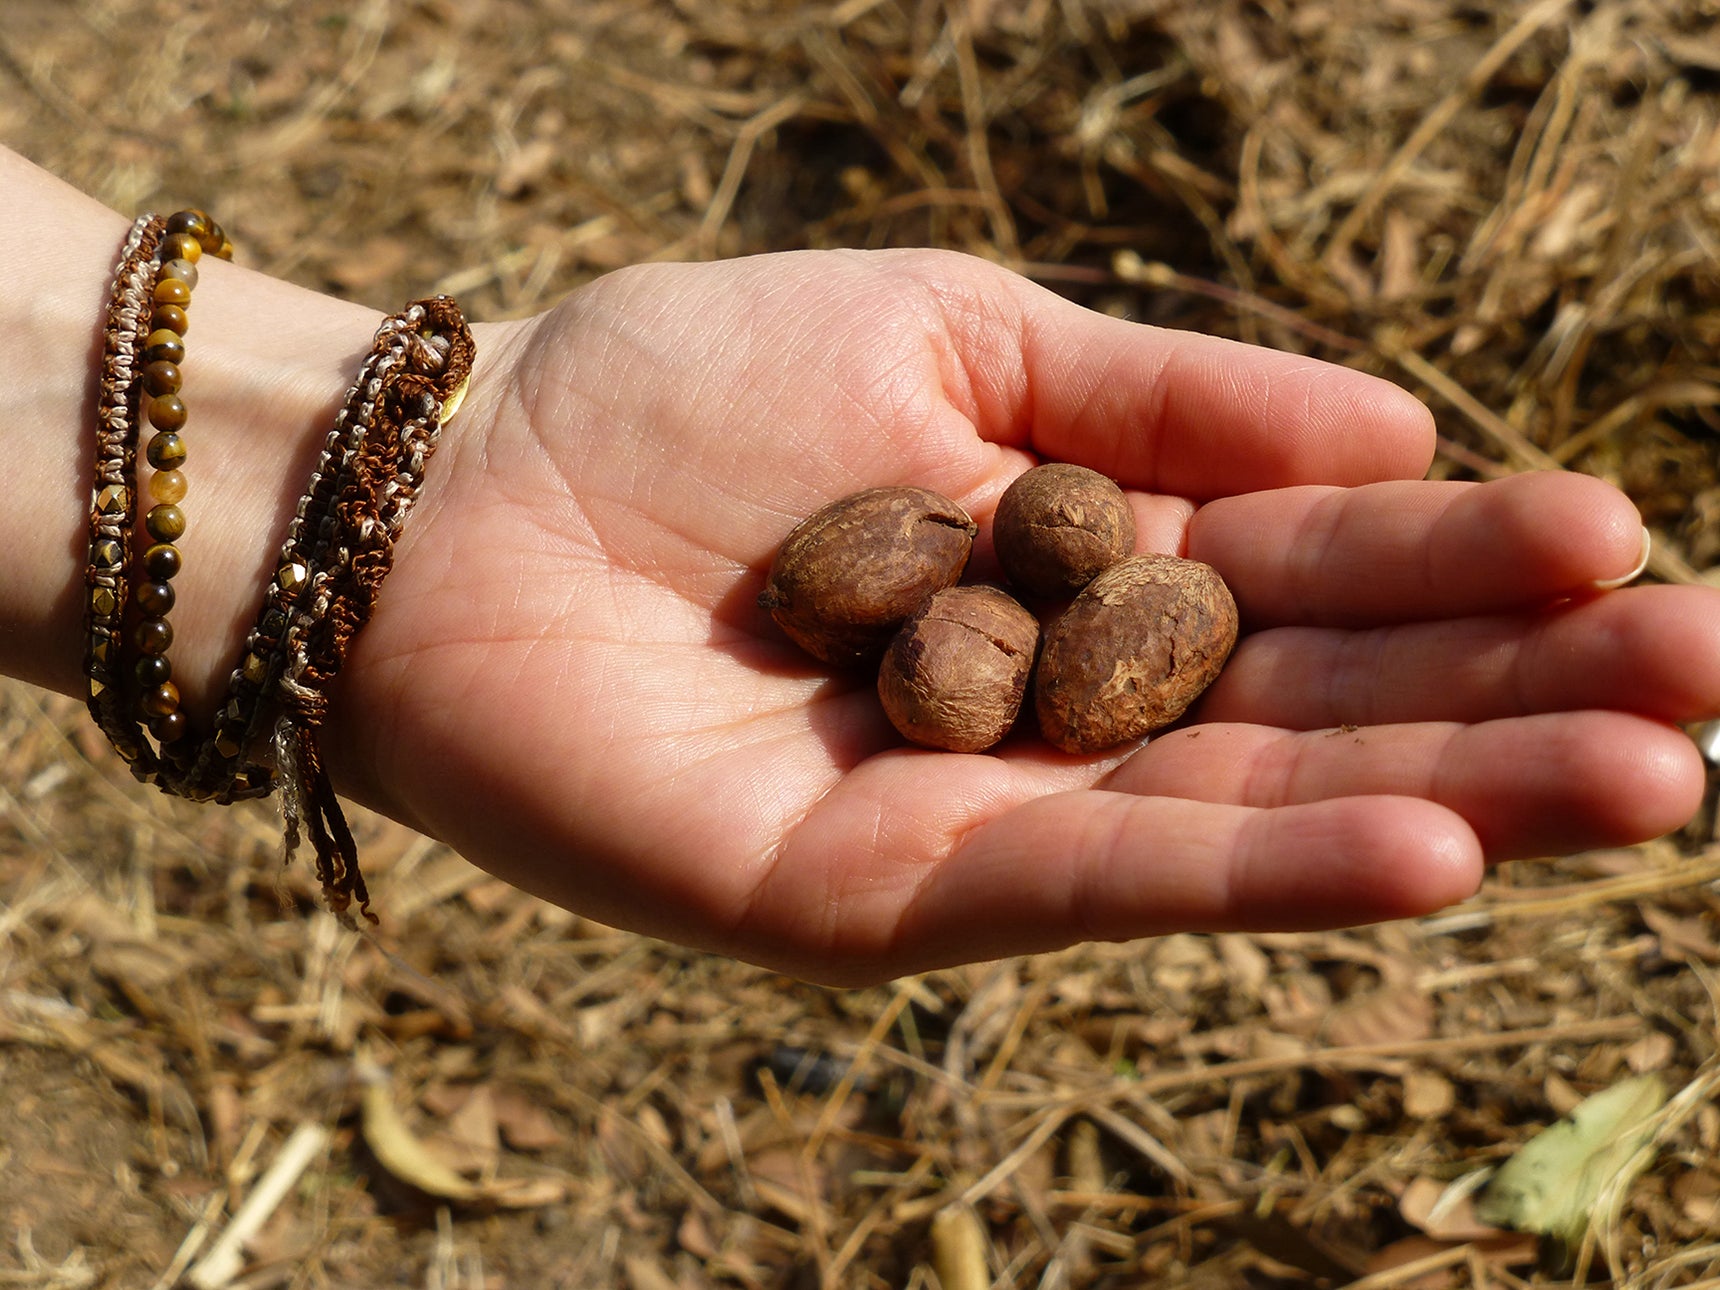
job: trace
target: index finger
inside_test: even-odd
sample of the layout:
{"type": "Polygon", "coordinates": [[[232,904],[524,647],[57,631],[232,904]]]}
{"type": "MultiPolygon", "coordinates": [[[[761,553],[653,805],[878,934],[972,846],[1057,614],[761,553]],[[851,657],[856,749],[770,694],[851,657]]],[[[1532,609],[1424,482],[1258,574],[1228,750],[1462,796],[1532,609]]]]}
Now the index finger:
{"type": "Polygon", "coordinates": [[[975,419],[986,437],[1108,473],[1126,486],[1199,499],[1312,483],[1343,485],[1423,477],[1431,461],[1435,442],[1433,418],[1422,402],[1389,381],[1319,360],[1219,338],[1128,322],[1082,308],[1022,279],[1014,279],[1015,318],[1000,317],[994,301],[943,297],[956,342],[969,350],[965,368],[981,415],[975,419]],[[1013,327],[1022,362],[1018,370],[976,357],[996,343],[998,326],[1013,327]]]}

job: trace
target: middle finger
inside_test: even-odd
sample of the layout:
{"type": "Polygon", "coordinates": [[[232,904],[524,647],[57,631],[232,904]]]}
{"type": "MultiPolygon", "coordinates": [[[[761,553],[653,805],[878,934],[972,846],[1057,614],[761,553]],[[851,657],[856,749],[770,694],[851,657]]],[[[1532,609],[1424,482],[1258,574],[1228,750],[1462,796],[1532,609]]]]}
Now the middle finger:
{"type": "Polygon", "coordinates": [[[1616,591],[1551,611],[1350,630],[1324,627],[1276,627],[1244,637],[1223,672],[1201,701],[1200,720],[1239,721],[1301,729],[1421,721],[1474,721],[1571,709],[1612,708],[1678,723],[1720,716],[1720,661],[1711,645],[1720,635],[1720,592],[1710,588],[1649,586],[1616,591]]]}

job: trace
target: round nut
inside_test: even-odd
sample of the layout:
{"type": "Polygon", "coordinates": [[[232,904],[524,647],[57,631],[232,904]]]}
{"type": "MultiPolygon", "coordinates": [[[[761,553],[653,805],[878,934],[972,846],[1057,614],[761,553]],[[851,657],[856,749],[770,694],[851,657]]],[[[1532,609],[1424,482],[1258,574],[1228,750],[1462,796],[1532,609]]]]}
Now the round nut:
{"type": "Polygon", "coordinates": [[[1208,565],[1168,556],[1143,554],[1118,563],[1094,578],[1047,631],[1035,676],[1035,704],[1042,734],[1054,746],[1071,753],[1094,753],[1123,744],[1175,721],[1218,675],[1237,641],[1238,608],[1220,576],[1208,565]]]}
{"type": "Polygon", "coordinates": [[[947,751],[976,752],[993,746],[1007,734],[1019,714],[1039,639],[1036,617],[1001,590],[985,586],[957,586],[936,593],[897,633],[885,654],[878,680],[878,691],[886,713],[899,732],[915,743],[947,751]]]}
{"type": "Polygon", "coordinates": [[[1136,534],[1133,512],[1121,488],[1109,478],[1085,467],[1063,463],[1051,463],[1032,468],[1017,478],[1000,498],[993,524],[994,543],[1001,566],[1012,581],[1033,597],[1058,598],[1074,595],[1102,570],[1133,553],[1136,534]]]}
{"type": "Polygon", "coordinates": [[[780,548],[758,602],[790,638],[819,660],[843,666],[876,660],[904,620],[934,592],[957,583],[967,563],[977,526],[960,505],[928,489],[903,486],[868,489],[824,506],[795,527],[780,548]]]}

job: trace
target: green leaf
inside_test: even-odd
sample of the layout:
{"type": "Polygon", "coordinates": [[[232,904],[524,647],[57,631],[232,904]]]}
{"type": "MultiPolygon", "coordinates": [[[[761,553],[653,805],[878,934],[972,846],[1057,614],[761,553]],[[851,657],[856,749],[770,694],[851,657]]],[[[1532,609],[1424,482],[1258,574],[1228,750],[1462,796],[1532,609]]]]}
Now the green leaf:
{"type": "Polygon", "coordinates": [[[1475,1207],[1481,1220],[1499,1226],[1555,1236],[1570,1250],[1579,1245],[1601,1190],[1616,1179],[1621,1184],[1648,1166],[1650,1154],[1638,1154],[1654,1135],[1649,1120],[1666,1100],[1665,1088],[1656,1076],[1643,1076],[1621,1082],[1582,1101],[1568,1117],[1547,1128],[1523,1145],[1488,1185],[1475,1207]]]}

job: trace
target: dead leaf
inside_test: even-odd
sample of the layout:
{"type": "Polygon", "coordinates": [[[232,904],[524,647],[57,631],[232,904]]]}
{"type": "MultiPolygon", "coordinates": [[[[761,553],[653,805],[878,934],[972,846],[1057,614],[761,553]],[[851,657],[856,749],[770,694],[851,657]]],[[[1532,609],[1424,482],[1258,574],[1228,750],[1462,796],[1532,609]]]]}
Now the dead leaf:
{"type": "Polygon", "coordinates": [[[486,1201],[501,1208],[514,1209],[540,1208],[557,1204],[567,1199],[567,1187],[563,1181],[553,1178],[497,1179],[485,1184],[482,1189],[486,1201]]]}
{"type": "Polygon", "coordinates": [[[1456,1095],[1453,1085],[1447,1078],[1437,1072],[1416,1070],[1405,1075],[1403,1083],[1403,1106],[1405,1115],[1418,1119],[1438,1119],[1449,1113],[1455,1105],[1456,1095]]]}
{"type": "Polygon", "coordinates": [[[1548,1073],[1542,1082],[1543,1094],[1549,1107],[1561,1117],[1568,1116],[1584,1099],[1584,1095],[1559,1073],[1554,1071],[1548,1073]]]}
{"type": "Polygon", "coordinates": [[[683,1215],[677,1229],[676,1239],[680,1247],[701,1260],[708,1261],[716,1256],[718,1248],[712,1237],[708,1223],[703,1213],[696,1207],[689,1207],[683,1215]]]}
{"type": "Polygon", "coordinates": [[[1675,1054],[1676,1044],[1671,1036],[1662,1031],[1652,1031],[1624,1049],[1625,1062],[1635,1074],[1643,1074],[1665,1068],[1675,1054]]]}
{"type": "Polygon", "coordinates": [[[519,1091],[503,1089],[493,1095],[494,1110],[499,1131],[509,1147],[521,1151],[539,1151],[552,1149],[566,1143],[568,1137],[556,1127],[548,1111],[519,1091]]]}
{"type": "Polygon", "coordinates": [[[492,1164],[500,1152],[500,1140],[493,1094],[488,1085],[479,1085],[447,1121],[448,1136],[473,1151],[488,1156],[492,1164]]]}
{"type": "Polygon", "coordinates": [[[1685,1218],[1711,1231],[1720,1230],[1720,1178],[1711,1166],[1705,1169],[1686,1172],[1674,1180],[1671,1189],[1671,1197],[1685,1218]]]}
{"type": "MultiPolygon", "coordinates": [[[[1502,1232],[1497,1226],[1480,1220],[1474,1212],[1473,1193],[1476,1189],[1468,1178],[1447,1182],[1419,1175],[1409,1182],[1399,1200],[1399,1211],[1404,1220],[1430,1236],[1443,1240],[1459,1241],[1494,1237],[1502,1232]]],[[[1471,1177],[1478,1181],[1486,1176],[1484,1171],[1471,1177]]]]}
{"type": "Polygon", "coordinates": [[[1165,937],[1153,945],[1150,970],[1155,984],[1161,989],[1171,993],[1183,994],[1224,984],[1225,974],[1209,940],[1192,934],[1178,934],[1165,937]]]}
{"type": "Polygon", "coordinates": [[[679,1290],[675,1279],[649,1254],[628,1255],[623,1261],[627,1290],[679,1290]]]}
{"type": "Polygon", "coordinates": [[[752,1182],[761,1200],[801,1225],[831,1224],[834,1220],[829,1206],[830,1182],[828,1171],[816,1161],[808,1161],[795,1146],[770,1149],[748,1158],[748,1168],[752,1182]]]}
{"type": "Polygon", "coordinates": [[[1282,982],[1269,983],[1262,991],[1262,1000],[1274,1029],[1288,1034],[1311,1037],[1318,1032],[1332,1005],[1330,989],[1323,979],[1306,972],[1297,974],[1282,982]]]}
{"type": "Polygon", "coordinates": [[[1324,1036],[1329,1043],[1340,1047],[1405,1043],[1430,1037],[1433,1032],[1433,1005],[1426,993],[1410,985],[1379,989],[1347,1000],[1332,1010],[1324,1030],[1324,1036]]]}
{"type": "Polygon", "coordinates": [[[1214,938],[1220,960],[1229,979],[1231,989],[1249,998],[1257,998],[1270,975],[1271,966],[1268,957],[1249,937],[1238,934],[1221,934],[1214,938]]]}
{"type": "Polygon", "coordinates": [[[534,1208],[558,1202],[566,1196],[565,1186],[557,1179],[506,1180],[498,1179],[480,1184],[468,1181],[414,1134],[394,1104],[385,1072],[369,1062],[360,1062],[360,1072],[365,1084],[361,1110],[361,1128],[364,1140],[379,1164],[392,1176],[429,1195],[463,1204],[485,1203],[511,1208],[534,1208]]]}
{"type": "Polygon", "coordinates": [[[481,1196],[481,1189],[463,1178],[437,1156],[412,1132],[395,1106],[385,1076],[366,1083],[362,1105],[362,1129],[364,1140],[377,1160],[389,1174],[430,1195],[454,1201],[473,1202],[481,1196]]]}
{"type": "Polygon", "coordinates": [[[1671,960],[1684,961],[1694,958],[1709,963],[1720,962],[1720,950],[1703,917],[1680,918],[1657,906],[1645,904],[1638,907],[1640,915],[1645,925],[1659,937],[1661,953],[1671,960]]]}

